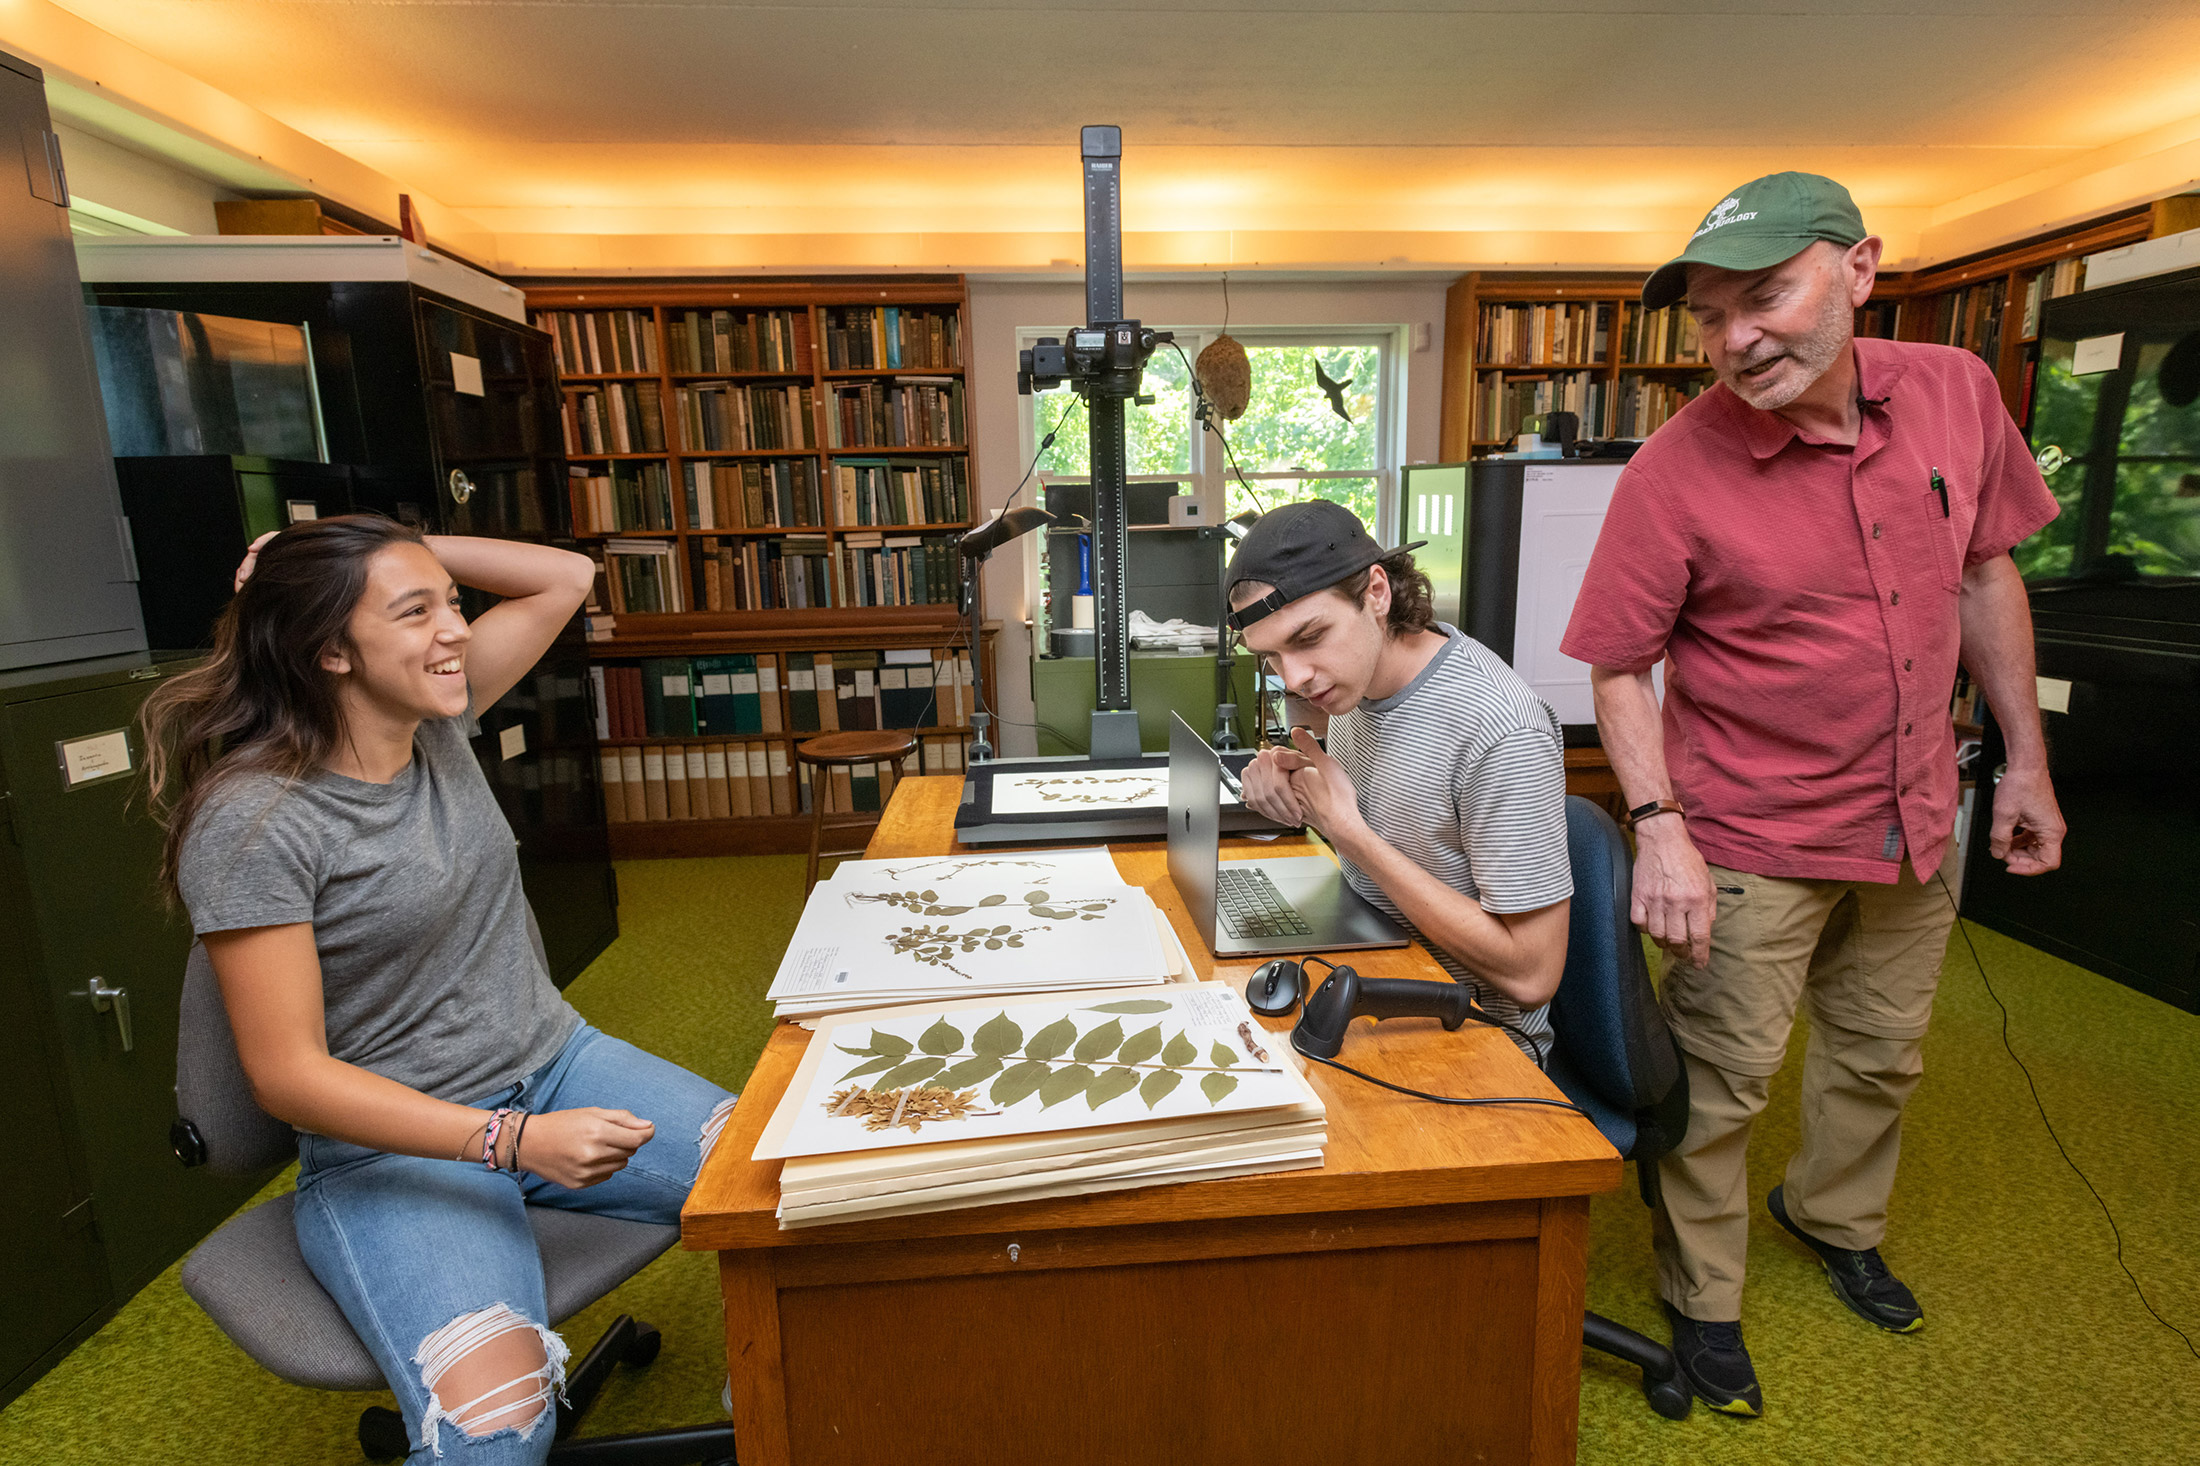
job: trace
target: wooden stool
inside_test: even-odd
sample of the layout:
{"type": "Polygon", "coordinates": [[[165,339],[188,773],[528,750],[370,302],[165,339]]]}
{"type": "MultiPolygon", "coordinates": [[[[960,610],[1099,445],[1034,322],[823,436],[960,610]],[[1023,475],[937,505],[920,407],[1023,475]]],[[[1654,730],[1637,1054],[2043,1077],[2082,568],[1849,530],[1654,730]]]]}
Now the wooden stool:
{"type": "MultiPolygon", "coordinates": [[[[827,734],[801,742],[795,749],[797,761],[814,766],[818,773],[812,780],[813,822],[805,884],[805,899],[815,886],[821,855],[851,855],[863,853],[859,850],[822,851],[822,838],[828,824],[826,810],[832,785],[829,776],[832,769],[877,762],[899,764],[919,746],[912,733],[896,731],[849,731],[827,734]]],[[[836,828],[871,822],[867,814],[859,820],[842,818],[836,828]]]]}

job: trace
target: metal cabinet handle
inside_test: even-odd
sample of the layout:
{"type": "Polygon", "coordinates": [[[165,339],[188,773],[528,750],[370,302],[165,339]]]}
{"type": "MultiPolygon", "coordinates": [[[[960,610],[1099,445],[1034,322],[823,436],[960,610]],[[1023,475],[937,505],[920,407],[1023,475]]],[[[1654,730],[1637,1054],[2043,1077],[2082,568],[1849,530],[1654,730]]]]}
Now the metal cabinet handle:
{"type": "Polygon", "coordinates": [[[463,470],[455,469],[450,471],[448,478],[449,491],[454,502],[461,505],[466,504],[474,494],[476,486],[463,470]]]}
{"type": "Polygon", "coordinates": [[[133,1051],[134,1045],[129,994],[125,987],[108,987],[100,976],[93,976],[90,981],[89,991],[80,994],[88,997],[94,1011],[100,1013],[114,1011],[125,1053],[133,1051]]]}

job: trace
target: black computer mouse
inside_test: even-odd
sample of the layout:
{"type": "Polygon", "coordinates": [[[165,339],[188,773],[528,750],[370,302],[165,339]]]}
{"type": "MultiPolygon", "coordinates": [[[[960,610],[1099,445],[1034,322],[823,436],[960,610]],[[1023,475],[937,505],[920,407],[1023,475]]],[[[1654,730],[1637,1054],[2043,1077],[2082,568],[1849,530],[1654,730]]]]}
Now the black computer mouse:
{"type": "Polygon", "coordinates": [[[1300,964],[1288,959],[1279,958],[1268,961],[1255,970],[1248,982],[1245,994],[1247,1002],[1253,1012],[1265,1017],[1286,1016],[1295,1009],[1303,996],[1303,979],[1300,964]]]}

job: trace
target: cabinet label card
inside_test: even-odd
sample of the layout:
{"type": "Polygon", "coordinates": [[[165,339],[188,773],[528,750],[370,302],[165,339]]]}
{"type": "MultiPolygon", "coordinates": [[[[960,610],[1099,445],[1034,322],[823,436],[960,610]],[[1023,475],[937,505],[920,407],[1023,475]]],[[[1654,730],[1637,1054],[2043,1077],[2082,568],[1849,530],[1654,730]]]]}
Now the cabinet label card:
{"type": "Polygon", "coordinates": [[[127,729],[117,730],[56,743],[57,759],[66,788],[73,789],[88,783],[129,772],[132,763],[127,729]]]}
{"type": "Polygon", "coordinates": [[[481,366],[479,358],[453,352],[450,359],[455,392],[478,396],[485,396],[481,366]]]}
{"type": "Polygon", "coordinates": [[[499,737],[500,753],[500,761],[518,757],[526,751],[525,725],[515,724],[500,731],[499,737]]]}
{"type": "Polygon", "coordinates": [[[2065,714],[2069,712],[2072,684],[2070,680],[2035,676],[2037,703],[2041,710],[2065,714]]]}
{"type": "Polygon", "coordinates": [[[2070,372],[2074,377],[2113,371],[2119,365],[2124,337],[2121,332],[2082,339],[2076,342],[2070,372]]]}

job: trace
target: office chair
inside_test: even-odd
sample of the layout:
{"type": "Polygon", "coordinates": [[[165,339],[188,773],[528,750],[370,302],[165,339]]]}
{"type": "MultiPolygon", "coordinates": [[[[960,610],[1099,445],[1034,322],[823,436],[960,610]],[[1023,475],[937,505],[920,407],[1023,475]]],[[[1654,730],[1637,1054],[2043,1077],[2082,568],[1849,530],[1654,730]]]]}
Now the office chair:
{"type": "MultiPolygon", "coordinates": [[[[1569,858],[1573,884],[1567,962],[1549,1013],[1554,1041],[1546,1069],[1551,1080],[1586,1112],[1622,1157],[1634,1161],[1644,1204],[1658,1204],[1657,1157],[1681,1141],[1689,1118],[1685,1069],[1652,987],[1639,935],[1630,919],[1633,858],[1613,817],[1584,797],[1570,796],[1565,800],[1569,858]]],[[[1584,1319],[1584,1345],[1641,1367],[1645,1396],[1656,1413],[1676,1421],[1689,1415],[1693,1397],[1668,1347],[1591,1312],[1584,1319]]]]}
{"type": "MultiPolygon", "coordinates": [[[[182,1265],[182,1286],[229,1338],[263,1367],[291,1383],[328,1390],[359,1391],[386,1389],[383,1374],[303,1259],[293,1224],[294,1193],[286,1193],[233,1217],[198,1246],[182,1265]]],[[[202,966],[187,973],[182,993],[176,1087],[180,1115],[170,1134],[180,1161],[226,1174],[258,1173],[296,1158],[294,1133],[254,1103],[217,984],[202,966]]],[[[618,1363],[641,1367],[657,1357],[662,1335],[647,1324],[622,1314],[568,1374],[549,1460],[562,1466],[689,1466],[689,1462],[735,1466],[734,1427],[728,1422],[613,1437],[568,1439],[581,1415],[618,1363]]],[[[596,1301],[674,1244],[679,1229],[544,1207],[526,1209],[543,1264],[549,1317],[554,1326],[596,1301]]],[[[387,1460],[407,1456],[412,1445],[400,1413],[377,1405],[362,1412],[357,1437],[369,1458],[387,1460]]]]}

